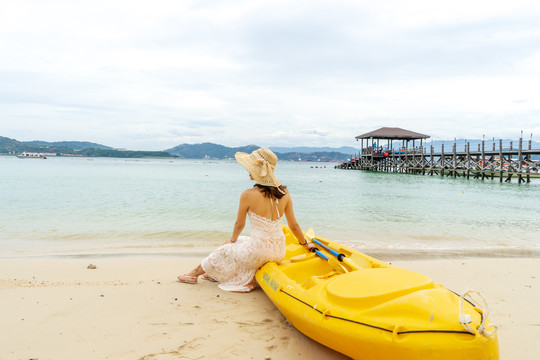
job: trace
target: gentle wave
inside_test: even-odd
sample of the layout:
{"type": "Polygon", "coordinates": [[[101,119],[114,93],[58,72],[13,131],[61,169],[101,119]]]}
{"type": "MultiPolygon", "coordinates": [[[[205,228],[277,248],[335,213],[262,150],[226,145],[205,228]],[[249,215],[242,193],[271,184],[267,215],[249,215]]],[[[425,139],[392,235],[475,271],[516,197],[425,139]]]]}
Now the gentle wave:
{"type": "MultiPolygon", "coordinates": [[[[162,244],[160,245],[116,246],[73,249],[46,250],[42,248],[39,250],[35,249],[30,252],[19,251],[9,254],[4,253],[0,258],[25,257],[58,257],[81,258],[125,256],[195,256],[204,257],[220,244],[162,244]]],[[[405,248],[387,247],[369,248],[351,246],[355,249],[365,254],[385,261],[404,260],[425,260],[439,258],[459,259],[468,258],[540,258],[540,248],[504,247],[454,248],[405,248]]]]}
{"type": "Polygon", "coordinates": [[[540,258],[540,249],[535,247],[526,248],[520,247],[489,247],[467,248],[443,248],[437,247],[435,248],[405,248],[401,249],[391,248],[378,248],[374,249],[366,248],[360,248],[359,250],[373,257],[379,258],[387,261],[394,260],[414,260],[438,258],[540,258]]]}

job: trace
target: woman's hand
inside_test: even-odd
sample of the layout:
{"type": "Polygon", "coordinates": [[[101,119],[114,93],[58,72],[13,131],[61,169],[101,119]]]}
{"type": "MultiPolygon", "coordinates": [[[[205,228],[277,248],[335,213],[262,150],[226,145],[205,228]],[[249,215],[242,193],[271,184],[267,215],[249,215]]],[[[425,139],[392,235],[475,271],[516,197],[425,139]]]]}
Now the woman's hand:
{"type": "Polygon", "coordinates": [[[314,248],[316,248],[315,244],[313,243],[308,243],[305,245],[303,246],[305,247],[310,251],[314,248]]]}

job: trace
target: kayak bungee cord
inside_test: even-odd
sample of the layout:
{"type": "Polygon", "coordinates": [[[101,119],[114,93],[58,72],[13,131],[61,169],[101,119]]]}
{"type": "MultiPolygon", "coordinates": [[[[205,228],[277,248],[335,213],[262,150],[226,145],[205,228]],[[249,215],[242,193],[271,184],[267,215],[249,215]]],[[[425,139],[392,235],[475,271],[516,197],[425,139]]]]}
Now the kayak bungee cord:
{"type": "MultiPolygon", "coordinates": [[[[314,306],[298,298],[282,289],[278,290],[283,293],[316,311],[322,315],[326,317],[349,322],[361,325],[380,330],[387,332],[394,333],[394,330],[378,326],[355,320],[337,316],[331,315],[316,308],[316,305],[314,306]]],[[[426,333],[448,333],[465,334],[475,336],[475,334],[467,331],[451,330],[408,330],[404,331],[396,332],[397,335],[405,334],[426,333]]]]}

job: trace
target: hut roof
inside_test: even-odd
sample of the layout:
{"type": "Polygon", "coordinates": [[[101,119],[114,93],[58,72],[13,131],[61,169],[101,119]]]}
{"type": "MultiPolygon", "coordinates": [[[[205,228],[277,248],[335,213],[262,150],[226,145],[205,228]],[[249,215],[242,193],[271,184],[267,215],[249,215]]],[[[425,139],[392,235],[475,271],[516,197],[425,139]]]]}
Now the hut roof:
{"type": "Polygon", "coordinates": [[[381,128],[361,135],[354,137],[357,139],[389,139],[404,140],[425,139],[431,136],[427,135],[395,127],[383,127],[381,128]]]}

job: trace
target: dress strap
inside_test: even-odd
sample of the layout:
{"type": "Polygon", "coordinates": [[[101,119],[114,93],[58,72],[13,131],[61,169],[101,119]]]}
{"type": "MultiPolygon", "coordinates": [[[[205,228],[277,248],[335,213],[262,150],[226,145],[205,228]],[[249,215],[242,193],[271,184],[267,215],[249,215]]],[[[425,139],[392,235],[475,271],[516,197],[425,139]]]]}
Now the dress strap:
{"type": "MultiPolygon", "coordinates": [[[[275,205],[278,217],[278,219],[281,217],[278,206],[279,202],[279,199],[276,198],[275,201],[276,199],[276,203],[275,205]]],[[[272,208],[274,206],[273,202],[273,198],[269,198],[271,199],[272,208]]],[[[272,221],[272,218],[271,219],[272,221]]]]}

